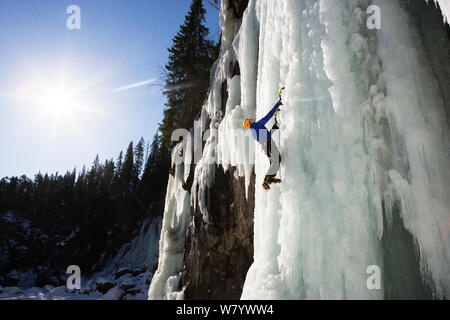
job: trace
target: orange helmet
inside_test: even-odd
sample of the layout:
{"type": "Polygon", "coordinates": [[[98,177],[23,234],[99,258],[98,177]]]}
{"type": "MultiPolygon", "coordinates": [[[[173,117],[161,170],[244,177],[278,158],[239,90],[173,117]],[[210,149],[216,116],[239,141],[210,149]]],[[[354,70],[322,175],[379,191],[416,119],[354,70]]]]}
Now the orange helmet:
{"type": "Polygon", "coordinates": [[[251,119],[246,119],[244,122],[243,126],[245,127],[243,128],[250,129],[251,125],[251,119]]]}

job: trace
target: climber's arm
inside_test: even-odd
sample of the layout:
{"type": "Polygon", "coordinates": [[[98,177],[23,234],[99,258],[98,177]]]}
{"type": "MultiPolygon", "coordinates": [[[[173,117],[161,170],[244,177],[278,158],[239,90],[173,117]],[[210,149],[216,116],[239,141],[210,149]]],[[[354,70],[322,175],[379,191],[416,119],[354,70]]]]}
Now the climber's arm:
{"type": "Polygon", "coordinates": [[[274,115],[278,109],[282,104],[281,100],[279,100],[275,106],[269,111],[267,115],[258,121],[259,124],[265,125],[274,115]]]}

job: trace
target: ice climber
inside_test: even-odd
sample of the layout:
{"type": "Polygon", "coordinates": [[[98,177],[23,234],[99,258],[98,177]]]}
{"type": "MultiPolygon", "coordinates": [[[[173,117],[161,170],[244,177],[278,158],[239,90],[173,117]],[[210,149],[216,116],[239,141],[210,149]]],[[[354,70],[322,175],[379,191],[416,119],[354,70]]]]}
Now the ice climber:
{"type": "Polygon", "coordinates": [[[264,190],[269,190],[272,183],[281,183],[281,180],[275,177],[279,169],[281,158],[279,150],[275,143],[272,140],[272,134],[274,130],[278,129],[276,117],[279,111],[279,108],[282,104],[281,97],[281,93],[284,88],[280,90],[279,100],[275,106],[269,111],[265,117],[256,122],[254,119],[246,119],[244,122],[244,128],[250,129],[254,139],[260,143],[266,155],[269,159],[270,165],[267,173],[264,179],[263,186],[264,190]],[[265,127],[266,123],[275,115],[275,123],[270,131],[265,127]]]}

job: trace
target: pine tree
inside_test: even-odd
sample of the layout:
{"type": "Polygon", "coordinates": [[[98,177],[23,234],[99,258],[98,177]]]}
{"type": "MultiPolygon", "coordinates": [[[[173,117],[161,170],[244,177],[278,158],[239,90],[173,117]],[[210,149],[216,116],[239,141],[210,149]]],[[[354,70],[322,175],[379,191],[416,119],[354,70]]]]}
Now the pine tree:
{"type": "Polygon", "coordinates": [[[142,137],[134,149],[134,164],[133,171],[132,186],[135,191],[137,190],[139,180],[142,170],[142,168],[144,164],[144,151],[145,141],[142,137]]]}
{"type": "MultiPolygon", "coordinates": [[[[49,265],[56,270],[61,270],[71,261],[77,260],[82,266],[96,265],[99,269],[106,258],[113,256],[124,243],[131,240],[139,223],[143,217],[153,217],[162,214],[162,208],[167,182],[167,167],[165,163],[169,159],[167,149],[163,149],[160,142],[160,136],[156,134],[149,155],[144,155],[145,140],[141,139],[134,149],[131,141],[124,158],[122,151],[117,160],[120,168],[116,168],[113,158],[102,163],[97,155],[88,171],[84,165],[78,176],[76,170],[68,171],[63,175],[56,173],[51,175],[38,173],[32,181],[25,176],[0,179],[0,213],[11,210],[27,218],[43,232],[53,236],[41,243],[23,243],[28,247],[33,247],[32,251],[24,257],[16,255],[6,270],[11,270],[20,267],[27,269],[34,265],[42,264],[49,265]],[[69,239],[63,249],[58,244],[61,239],[69,239]],[[141,175],[143,165],[145,169],[141,175]]],[[[49,278],[55,276],[45,270],[38,275],[38,282],[48,284],[49,278]]],[[[13,232],[5,236],[15,238],[17,233],[13,232]]],[[[0,265],[0,274],[4,271],[0,265]]]]}
{"type": "Polygon", "coordinates": [[[116,169],[117,176],[119,176],[122,169],[123,161],[123,151],[120,151],[120,153],[117,160],[116,164],[116,168],[117,170],[116,169]]]}
{"type": "Polygon", "coordinates": [[[120,175],[120,179],[125,189],[130,189],[131,187],[132,180],[133,176],[134,164],[134,155],[133,142],[130,142],[122,165],[120,175]]]}
{"type": "Polygon", "coordinates": [[[159,135],[156,133],[152,142],[150,152],[146,162],[141,182],[142,198],[147,198],[149,203],[153,202],[156,198],[156,193],[159,186],[159,181],[157,180],[158,162],[158,156],[160,140],[159,135]]]}
{"type": "Polygon", "coordinates": [[[206,11],[201,0],[193,0],[188,13],[185,18],[184,24],[180,26],[180,30],[174,38],[172,47],[168,49],[169,53],[169,62],[165,67],[166,71],[164,93],[167,97],[167,101],[163,121],[159,128],[162,133],[162,142],[166,148],[171,149],[171,135],[174,129],[181,128],[189,129],[192,126],[194,118],[201,109],[203,103],[209,86],[209,80],[210,70],[214,57],[214,46],[213,42],[207,39],[209,31],[205,24],[205,15],[206,11]]]}

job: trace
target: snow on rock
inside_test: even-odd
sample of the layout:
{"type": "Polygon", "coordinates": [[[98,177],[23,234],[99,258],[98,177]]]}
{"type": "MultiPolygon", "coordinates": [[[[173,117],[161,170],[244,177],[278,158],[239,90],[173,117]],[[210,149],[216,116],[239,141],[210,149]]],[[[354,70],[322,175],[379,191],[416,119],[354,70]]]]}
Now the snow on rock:
{"type": "Polygon", "coordinates": [[[44,293],[49,293],[53,288],[54,290],[54,287],[50,285],[45,285],[42,289],[44,293]]]}
{"type": "Polygon", "coordinates": [[[450,1],[446,0],[435,0],[436,3],[439,4],[441,10],[443,14],[445,21],[449,22],[450,14],[450,1]]]}
{"type": "Polygon", "coordinates": [[[16,287],[7,287],[3,289],[2,294],[5,295],[18,295],[22,294],[22,290],[20,288],[16,287]]]}
{"type": "Polygon", "coordinates": [[[49,290],[48,293],[49,295],[54,296],[66,296],[68,292],[68,290],[66,286],[60,286],[49,290]]]}
{"type": "Polygon", "coordinates": [[[124,294],[124,292],[118,285],[108,290],[109,291],[97,300],[117,300],[121,299],[124,294]]]}

